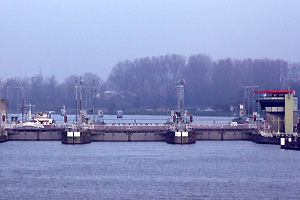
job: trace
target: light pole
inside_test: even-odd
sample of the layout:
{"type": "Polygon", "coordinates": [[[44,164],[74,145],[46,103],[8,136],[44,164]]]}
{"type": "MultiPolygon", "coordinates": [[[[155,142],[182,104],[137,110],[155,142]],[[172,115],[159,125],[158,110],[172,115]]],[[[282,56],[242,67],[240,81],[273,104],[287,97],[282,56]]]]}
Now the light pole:
{"type": "Polygon", "coordinates": [[[21,88],[22,102],[22,123],[24,120],[24,115],[26,100],[26,96],[25,89],[26,89],[24,85],[24,83],[22,83],[21,88]]]}
{"type": "Polygon", "coordinates": [[[244,112],[247,118],[246,105],[247,91],[248,90],[247,86],[245,86],[244,95],[244,107],[245,111],[244,112]]]}
{"type": "Polygon", "coordinates": [[[7,118],[6,116],[7,123],[9,118],[9,116],[8,118],[9,110],[9,95],[8,97],[9,93],[9,89],[8,91],[9,85],[8,81],[7,79],[6,88],[6,105],[7,109],[6,110],[6,114],[7,118]]]}
{"type": "Polygon", "coordinates": [[[18,87],[16,87],[16,108],[17,118],[18,116],[18,87]]]}
{"type": "Polygon", "coordinates": [[[75,117],[76,120],[76,124],[78,121],[78,100],[77,87],[78,87],[77,84],[77,80],[75,80],[75,102],[76,112],[75,110],[76,114],[75,112],[76,118],[75,117]]]}
{"type": "Polygon", "coordinates": [[[88,94],[89,92],[88,88],[86,88],[86,109],[88,112],[88,94]]]}
{"type": "Polygon", "coordinates": [[[82,85],[83,81],[84,81],[82,77],[76,77],[75,78],[75,96],[76,112],[76,121],[78,124],[78,114],[82,109],[82,87],[83,87],[82,85]],[[76,80],[79,78],[79,84],[78,86],[78,81],[76,80]],[[79,105],[78,104],[78,98],[79,100],[79,105]],[[78,95],[78,91],[79,93],[79,98],[78,95]],[[79,88],[79,92],[78,90],[79,88]],[[78,109],[78,105],[79,107],[78,109]]]}
{"type": "MultiPolygon", "coordinates": [[[[246,97],[247,99],[247,111],[244,113],[246,113],[246,117],[250,116],[249,115],[249,107],[250,109],[249,100],[249,89],[251,88],[253,92],[254,90],[254,88],[259,88],[259,86],[245,86],[245,95],[244,104],[246,108],[246,97]]],[[[253,103],[252,110],[253,108],[252,112],[254,112],[254,96],[253,94],[252,105],[253,103]]]]}
{"type": "MultiPolygon", "coordinates": [[[[21,86],[10,86],[10,88],[16,89],[16,103],[15,101],[16,105],[16,116],[18,120],[19,118],[18,114],[19,110],[19,89],[23,89],[22,88],[21,86]]],[[[13,101],[11,101],[12,103],[13,105],[13,101]]]]}
{"type": "Polygon", "coordinates": [[[82,77],[80,77],[80,88],[79,86],[80,94],[80,98],[79,109],[82,110],[82,85],[83,81],[84,81],[82,77]]]}
{"type": "Polygon", "coordinates": [[[97,91],[98,81],[97,83],[94,79],[93,81],[92,93],[93,107],[93,120],[95,123],[95,116],[96,102],[96,97],[97,91]]]}

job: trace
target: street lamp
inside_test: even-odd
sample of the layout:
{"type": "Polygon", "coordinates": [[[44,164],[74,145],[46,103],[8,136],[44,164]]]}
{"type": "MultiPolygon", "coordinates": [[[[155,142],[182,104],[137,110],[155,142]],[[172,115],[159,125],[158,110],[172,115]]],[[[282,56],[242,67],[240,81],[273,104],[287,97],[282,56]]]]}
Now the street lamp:
{"type": "MultiPolygon", "coordinates": [[[[249,103],[249,89],[252,89],[252,93],[254,90],[254,88],[259,88],[259,86],[244,86],[245,90],[244,103],[245,109],[246,107],[246,97],[247,99],[247,108],[246,113],[245,111],[247,118],[249,115],[250,106],[249,103]]],[[[253,93],[252,99],[253,103],[252,101],[252,112],[254,112],[254,95],[253,93]]],[[[257,114],[259,111],[259,105],[258,107],[257,114]]]]}

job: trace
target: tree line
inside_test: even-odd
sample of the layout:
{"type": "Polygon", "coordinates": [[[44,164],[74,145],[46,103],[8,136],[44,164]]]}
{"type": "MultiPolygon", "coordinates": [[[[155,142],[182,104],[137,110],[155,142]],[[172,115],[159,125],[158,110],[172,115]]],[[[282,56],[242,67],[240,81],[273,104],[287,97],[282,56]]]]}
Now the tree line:
{"type": "MultiPolygon", "coordinates": [[[[131,60],[121,61],[114,66],[109,76],[105,81],[97,75],[92,73],[88,73],[81,75],[72,75],[66,78],[63,82],[59,83],[54,76],[49,77],[45,77],[41,74],[28,78],[9,78],[1,83],[1,97],[5,99],[8,95],[10,109],[16,111],[21,109],[22,99],[25,99],[26,103],[30,103],[34,104],[36,110],[53,110],[58,111],[63,105],[73,113],[75,107],[76,91],[81,87],[82,91],[82,109],[92,109],[94,102],[97,109],[102,109],[108,112],[114,112],[119,109],[127,110],[158,109],[173,109],[176,105],[176,95],[175,88],[177,80],[182,77],[186,80],[185,93],[185,103],[186,107],[192,109],[210,107],[229,109],[229,105],[236,105],[244,102],[244,94],[245,86],[259,86],[258,90],[278,90],[290,88],[300,92],[300,63],[292,63],[278,59],[233,59],[229,58],[216,60],[213,60],[210,56],[202,54],[193,55],[189,57],[174,54],[154,57],[148,57],[131,60]]],[[[77,98],[80,99],[80,95],[77,91],[77,98]]]]}

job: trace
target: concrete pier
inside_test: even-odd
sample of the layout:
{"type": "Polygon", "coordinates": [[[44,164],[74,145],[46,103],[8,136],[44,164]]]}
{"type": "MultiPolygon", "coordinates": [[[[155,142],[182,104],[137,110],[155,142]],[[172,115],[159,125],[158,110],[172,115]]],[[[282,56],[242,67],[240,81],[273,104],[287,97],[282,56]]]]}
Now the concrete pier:
{"type": "Polygon", "coordinates": [[[281,149],[291,150],[295,150],[300,151],[300,140],[298,138],[292,137],[284,137],[280,138],[280,143],[281,149]]]}
{"type": "Polygon", "coordinates": [[[247,124],[249,125],[238,125],[234,126],[228,125],[216,125],[210,124],[212,125],[194,125],[193,128],[194,132],[195,130],[195,134],[196,140],[251,140],[252,138],[252,134],[256,133],[257,131],[257,127],[254,123],[254,125],[247,124]]]}
{"type": "Polygon", "coordinates": [[[3,135],[0,135],[0,143],[8,141],[7,140],[7,136],[3,135]]]}
{"type": "Polygon", "coordinates": [[[256,143],[263,144],[273,144],[277,145],[280,144],[280,137],[278,137],[274,134],[273,136],[262,136],[261,134],[257,133],[258,134],[253,134],[252,137],[252,141],[256,143]]]}
{"type": "Polygon", "coordinates": [[[7,132],[6,130],[2,129],[0,129],[0,143],[2,143],[8,141],[7,132]]]}
{"type": "Polygon", "coordinates": [[[191,144],[196,142],[195,133],[194,131],[168,131],[167,133],[166,142],[172,144],[191,144]]]}
{"type": "Polygon", "coordinates": [[[90,143],[91,141],[91,132],[89,131],[63,131],[62,134],[62,140],[61,138],[62,144],[83,144],[90,143]]]}
{"type": "Polygon", "coordinates": [[[18,128],[16,129],[6,129],[8,134],[8,140],[11,141],[60,141],[61,139],[61,134],[64,129],[60,128],[43,129],[35,128],[28,128],[20,129],[22,128],[18,128]]]}
{"type": "Polygon", "coordinates": [[[187,144],[194,143],[201,140],[252,140],[252,135],[257,133],[257,125],[243,125],[231,126],[227,124],[220,125],[220,124],[201,125],[197,124],[190,124],[188,125],[180,131],[176,131],[173,125],[164,124],[166,125],[123,125],[104,125],[82,126],[74,126],[72,130],[76,130],[77,131],[71,131],[70,127],[34,128],[6,128],[7,138],[8,141],[62,141],[63,144],[77,144],[93,142],[146,142],[161,141],[170,143],[187,144]],[[79,138],[77,133],[74,135],[74,132],[81,132],[80,133],[79,138]],[[68,132],[72,132],[73,135],[69,134],[68,138],[68,132]]]}
{"type": "Polygon", "coordinates": [[[149,133],[139,132],[112,132],[114,133],[106,132],[92,132],[91,135],[91,141],[95,141],[102,142],[100,141],[107,142],[145,142],[162,141],[166,141],[166,134],[158,132],[149,133]]]}

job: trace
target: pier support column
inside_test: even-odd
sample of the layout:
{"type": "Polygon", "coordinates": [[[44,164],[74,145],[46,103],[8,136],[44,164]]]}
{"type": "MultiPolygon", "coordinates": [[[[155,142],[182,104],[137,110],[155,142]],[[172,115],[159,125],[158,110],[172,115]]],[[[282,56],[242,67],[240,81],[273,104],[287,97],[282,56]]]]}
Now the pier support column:
{"type": "Polygon", "coordinates": [[[8,140],[7,131],[5,130],[0,130],[0,143],[5,142],[8,140]]]}
{"type": "Polygon", "coordinates": [[[188,131],[190,132],[184,131],[168,131],[167,133],[166,142],[172,144],[191,144],[196,142],[195,135],[193,131],[188,131]]]}
{"type": "Polygon", "coordinates": [[[128,141],[131,142],[132,140],[131,136],[132,138],[132,131],[128,131],[127,129],[126,135],[128,136],[128,141]]]}
{"type": "Polygon", "coordinates": [[[91,141],[91,132],[89,131],[84,131],[80,132],[76,131],[64,131],[62,134],[62,144],[81,144],[90,143],[91,141]]]}
{"type": "Polygon", "coordinates": [[[224,140],[224,129],[222,129],[221,132],[221,140],[224,140]]]}

